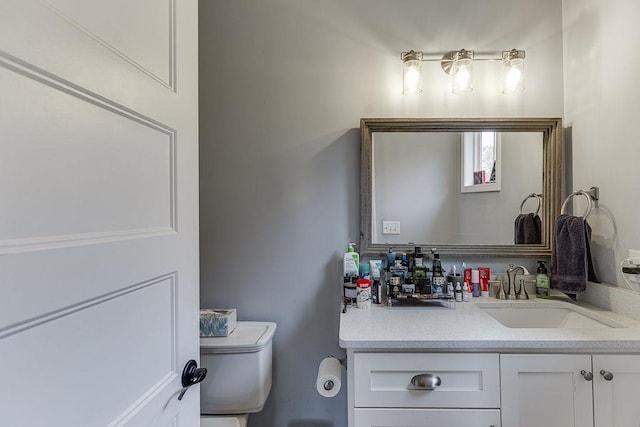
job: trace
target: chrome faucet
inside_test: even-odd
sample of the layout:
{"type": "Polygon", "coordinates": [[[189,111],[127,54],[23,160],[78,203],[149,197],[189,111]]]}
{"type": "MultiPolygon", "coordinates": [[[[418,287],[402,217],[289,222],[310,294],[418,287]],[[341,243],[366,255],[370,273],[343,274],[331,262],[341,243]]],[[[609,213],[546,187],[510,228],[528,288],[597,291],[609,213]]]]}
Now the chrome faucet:
{"type": "Polygon", "coordinates": [[[506,299],[530,299],[526,291],[524,283],[521,281],[519,289],[516,290],[516,277],[518,273],[527,275],[530,274],[526,267],[520,265],[516,266],[510,264],[507,270],[508,282],[508,287],[504,292],[506,299]],[[511,288],[515,292],[515,296],[511,294],[511,288]]]}

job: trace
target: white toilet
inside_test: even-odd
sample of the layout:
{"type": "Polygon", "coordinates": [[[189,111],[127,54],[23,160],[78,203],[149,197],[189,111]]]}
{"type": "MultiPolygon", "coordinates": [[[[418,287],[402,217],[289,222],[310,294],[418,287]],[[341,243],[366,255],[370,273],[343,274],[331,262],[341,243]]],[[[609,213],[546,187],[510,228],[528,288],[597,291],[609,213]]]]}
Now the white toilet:
{"type": "Polygon", "coordinates": [[[270,392],[272,381],[272,341],[276,328],[276,323],[238,321],[235,329],[228,337],[200,337],[200,366],[207,369],[207,376],[200,386],[201,412],[201,427],[246,427],[249,413],[259,412],[263,409],[270,392]]]}

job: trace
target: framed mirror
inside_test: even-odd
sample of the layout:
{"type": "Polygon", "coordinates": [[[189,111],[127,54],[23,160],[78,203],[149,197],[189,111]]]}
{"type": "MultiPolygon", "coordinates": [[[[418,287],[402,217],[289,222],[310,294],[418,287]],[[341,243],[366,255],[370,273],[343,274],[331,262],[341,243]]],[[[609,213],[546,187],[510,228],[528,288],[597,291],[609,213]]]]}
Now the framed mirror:
{"type": "Polygon", "coordinates": [[[395,252],[411,251],[418,245],[425,251],[436,247],[440,253],[487,256],[550,256],[553,222],[560,212],[561,188],[562,123],[560,118],[519,118],[399,119],[362,118],[361,127],[360,254],[366,256],[379,256],[392,248],[395,252]],[[535,238],[523,238],[523,234],[535,231],[535,238]]]}

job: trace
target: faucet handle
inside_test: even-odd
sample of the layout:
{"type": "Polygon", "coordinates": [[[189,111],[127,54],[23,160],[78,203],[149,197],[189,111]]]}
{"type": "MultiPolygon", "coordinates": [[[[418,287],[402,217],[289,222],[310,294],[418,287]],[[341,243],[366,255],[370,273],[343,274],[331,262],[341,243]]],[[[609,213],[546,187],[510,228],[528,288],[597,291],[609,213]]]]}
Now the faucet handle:
{"type": "Polygon", "coordinates": [[[528,282],[523,279],[520,279],[519,283],[520,285],[519,289],[516,292],[516,299],[521,299],[528,300],[529,296],[526,290],[525,283],[528,282]]]}

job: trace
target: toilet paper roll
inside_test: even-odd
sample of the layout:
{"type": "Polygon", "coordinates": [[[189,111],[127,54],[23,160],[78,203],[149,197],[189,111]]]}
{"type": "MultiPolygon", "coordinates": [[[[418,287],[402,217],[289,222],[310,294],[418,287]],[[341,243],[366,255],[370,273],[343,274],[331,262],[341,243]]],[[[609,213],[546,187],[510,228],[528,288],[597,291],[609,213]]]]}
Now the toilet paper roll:
{"type": "Polygon", "coordinates": [[[334,357],[326,357],[320,362],[316,383],[316,387],[319,394],[324,397],[333,397],[337,395],[341,388],[341,366],[339,360],[334,357]]]}

